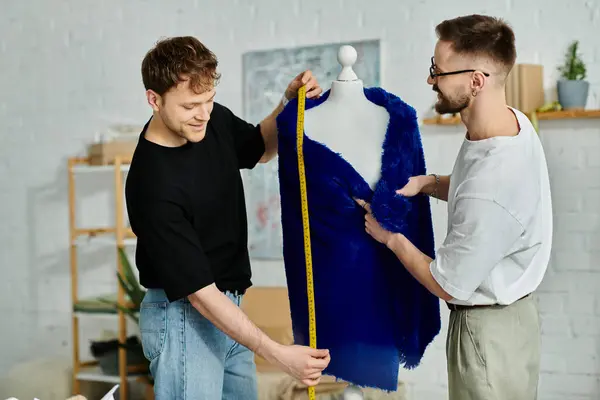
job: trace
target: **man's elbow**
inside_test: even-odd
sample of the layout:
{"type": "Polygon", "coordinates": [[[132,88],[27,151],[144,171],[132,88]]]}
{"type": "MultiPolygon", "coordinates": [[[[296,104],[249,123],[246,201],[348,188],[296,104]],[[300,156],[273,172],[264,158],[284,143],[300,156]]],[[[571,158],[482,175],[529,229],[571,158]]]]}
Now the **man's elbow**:
{"type": "Polygon", "coordinates": [[[442,286],[442,281],[438,282],[438,280],[434,274],[433,268],[435,261],[432,261],[429,265],[428,271],[429,271],[428,278],[429,276],[430,281],[428,286],[430,290],[430,292],[439,298],[447,302],[455,298],[449,294],[442,286]]]}
{"type": "Polygon", "coordinates": [[[276,153],[276,151],[267,151],[269,152],[265,152],[261,158],[260,158],[258,163],[261,164],[265,164],[269,162],[275,157],[276,153]]]}
{"type": "Polygon", "coordinates": [[[198,310],[205,310],[207,309],[206,305],[210,303],[210,300],[214,298],[215,294],[219,294],[219,291],[214,283],[209,285],[205,286],[191,294],[187,296],[188,300],[192,306],[198,310]]]}
{"type": "Polygon", "coordinates": [[[439,298],[447,302],[448,302],[454,299],[454,297],[450,295],[444,290],[440,288],[439,292],[437,295],[439,298]]]}

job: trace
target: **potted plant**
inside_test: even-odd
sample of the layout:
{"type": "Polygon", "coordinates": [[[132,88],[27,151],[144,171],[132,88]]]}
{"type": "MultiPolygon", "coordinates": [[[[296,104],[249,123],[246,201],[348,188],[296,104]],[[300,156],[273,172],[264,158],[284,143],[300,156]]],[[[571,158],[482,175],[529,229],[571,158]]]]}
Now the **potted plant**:
{"type": "MultiPolygon", "coordinates": [[[[118,352],[119,348],[125,348],[127,353],[127,368],[130,373],[148,373],[148,361],[144,356],[141,343],[137,336],[131,336],[126,339],[126,344],[121,344],[115,339],[103,341],[94,341],[91,345],[91,350],[92,354],[98,361],[101,368],[105,374],[112,375],[118,375],[118,352]]],[[[124,306],[116,302],[104,299],[103,301],[110,304],[121,311],[139,326],[139,315],[140,307],[146,291],[138,282],[131,265],[125,252],[122,248],[118,249],[120,259],[122,266],[123,274],[117,273],[118,280],[125,293],[126,305],[124,306]]]]}
{"type": "Polygon", "coordinates": [[[579,41],[574,41],[569,46],[565,56],[565,63],[557,69],[561,74],[561,79],[557,83],[558,100],[563,109],[584,109],[586,104],[589,90],[589,82],[585,81],[586,75],[586,67],[578,52],[579,41]]]}

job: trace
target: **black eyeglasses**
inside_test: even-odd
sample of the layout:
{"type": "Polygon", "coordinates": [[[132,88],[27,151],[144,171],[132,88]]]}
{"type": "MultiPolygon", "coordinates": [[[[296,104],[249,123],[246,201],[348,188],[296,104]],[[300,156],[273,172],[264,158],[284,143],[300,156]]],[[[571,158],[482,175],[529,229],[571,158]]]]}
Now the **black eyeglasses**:
{"type": "MultiPolygon", "coordinates": [[[[474,72],[477,70],[472,69],[462,70],[447,72],[436,73],[435,70],[436,66],[434,62],[434,57],[431,57],[431,65],[429,70],[430,74],[430,77],[433,79],[438,76],[452,75],[457,74],[469,72],[474,72]]],[[[489,73],[483,72],[482,73],[487,77],[489,77],[489,73]]]]}

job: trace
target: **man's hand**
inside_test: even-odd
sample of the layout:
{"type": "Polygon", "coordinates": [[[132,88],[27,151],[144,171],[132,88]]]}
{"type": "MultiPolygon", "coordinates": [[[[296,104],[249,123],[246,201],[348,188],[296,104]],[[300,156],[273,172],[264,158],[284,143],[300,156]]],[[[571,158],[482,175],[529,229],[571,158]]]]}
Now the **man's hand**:
{"type": "Polygon", "coordinates": [[[300,87],[306,85],[306,97],[309,98],[318,97],[322,94],[322,89],[319,85],[316,78],[311,71],[308,70],[301,73],[292,80],[288,86],[285,92],[285,97],[290,100],[297,97],[297,93],[300,87]]]}
{"type": "Polygon", "coordinates": [[[361,199],[355,199],[356,202],[366,211],[365,216],[365,228],[366,232],[379,242],[387,246],[394,234],[387,230],[382,227],[372,214],[370,204],[361,199]]]}
{"type": "Polygon", "coordinates": [[[366,213],[365,218],[365,229],[371,236],[379,242],[384,244],[393,252],[408,271],[408,272],[433,294],[446,301],[453,299],[435,280],[432,275],[429,268],[432,259],[423,253],[401,233],[393,233],[386,230],[376,221],[371,212],[370,204],[360,199],[354,199],[358,204],[365,209],[366,213]]]}
{"type": "Polygon", "coordinates": [[[313,349],[309,347],[295,346],[285,346],[276,342],[258,328],[239,307],[217,288],[214,283],[188,296],[189,300],[193,307],[216,326],[220,330],[236,341],[289,374],[308,385],[317,385],[322,371],[329,364],[330,358],[328,350],[313,349]]]}
{"type": "Polygon", "coordinates": [[[396,193],[406,197],[411,197],[419,194],[422,190],[426,183],[426,176],[422,175],[410,177],[408,183],[402,188],[396,191],[396,193]]]}
{"type": "Polygon", "coordinates": [[[407,197],[411,197],[421,193],[434,196],[440,200],[447,201],[450,182],[450,175],[444,176],[439,176],[439,183],[437,183],[435,177],[431,175],[420,175],[416,176],[410,177],[408,183],[400,189],[396,190],[397,194],[407,197]]]}
{"type": "MultiPolygon", "coordinates": [[[[278,143],[276,118],[284,108],[284,102],[281,100],[271,114],[266,117],[260,122],[261,132],[265,145],[265,152],[260,160],[260,164],[268,162],[274,158],[278,151],[278,143]]],[[[295,98],[300,87],[306,84],[307,93],[306,97],[311,98],[320,96],[322,89],[319,85],[316,79],[311,72],[307,70],[298,75],[291,81],[286,90],[284,96],[289,100],[295,98]]]]}
{"type": "Polygon", "coordinates": [[[327,367],[330,361],[330,355],[328,350],[318,349],[314,349],[310,347],[294,345],[277,345],[272,350],[267,352],[267,360],[277,366],[285,372],[308,386],[314,386],[318,384],[322,375],[322,371],[327,367]]]}

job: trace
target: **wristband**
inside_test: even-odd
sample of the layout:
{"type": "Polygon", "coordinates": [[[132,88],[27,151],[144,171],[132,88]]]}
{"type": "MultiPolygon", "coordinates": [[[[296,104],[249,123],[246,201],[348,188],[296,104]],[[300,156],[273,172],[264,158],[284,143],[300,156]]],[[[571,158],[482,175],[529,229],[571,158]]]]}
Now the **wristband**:
{"type": "Polygon", "coordinates": [[[438,188],[440,181],[440,179],[438,175],[436,174],[430,174],[431,177],[432,175],[435,179],[435,186],[433,191],[431,195],[433,197],[438,198],[438,188]]]}

